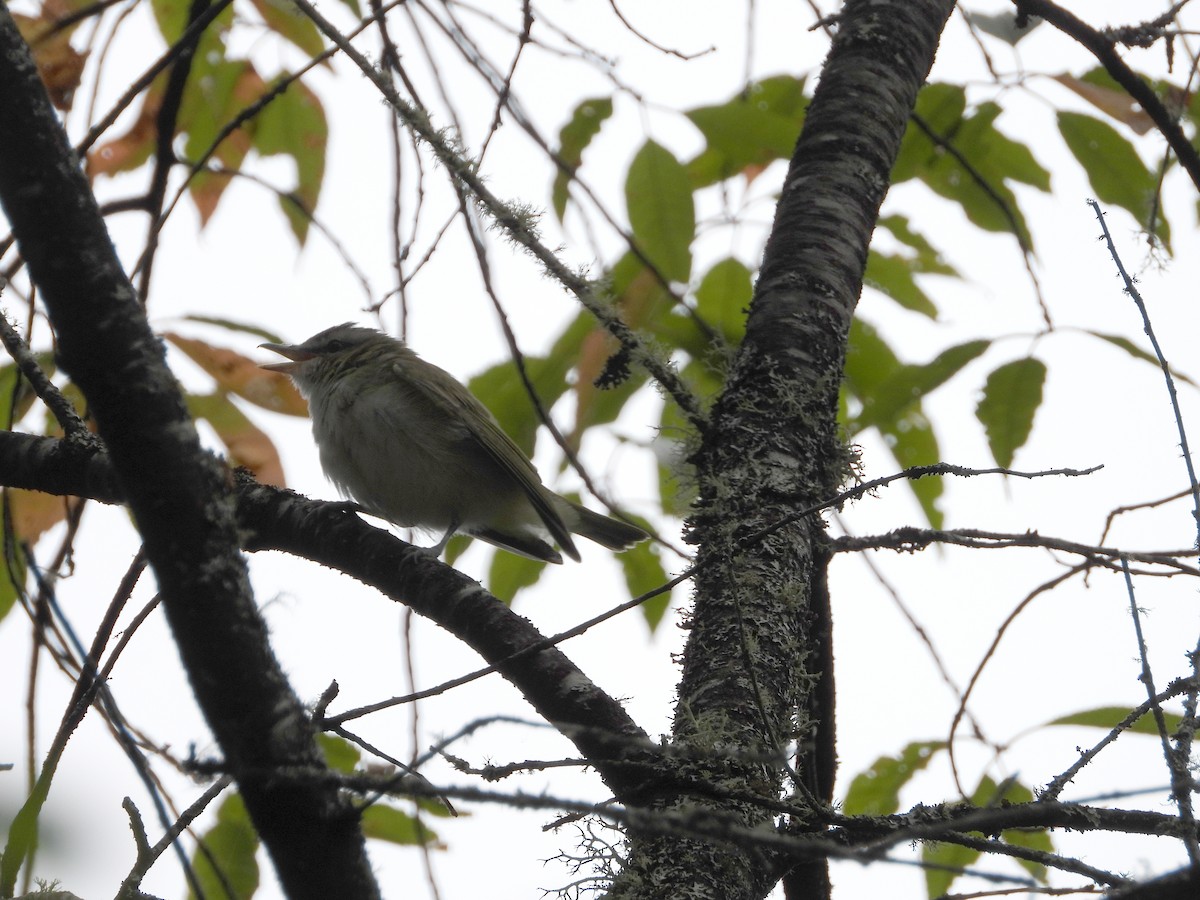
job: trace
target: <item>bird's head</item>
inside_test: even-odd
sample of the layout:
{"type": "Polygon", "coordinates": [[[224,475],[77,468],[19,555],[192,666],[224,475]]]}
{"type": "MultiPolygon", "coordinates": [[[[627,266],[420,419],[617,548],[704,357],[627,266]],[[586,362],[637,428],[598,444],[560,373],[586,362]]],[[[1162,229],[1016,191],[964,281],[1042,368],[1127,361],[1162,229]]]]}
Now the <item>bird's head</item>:
{"type": "Polygon", "coordinates": [[[318,377],[321,372],[336,372],[348,366],[356,366],[379,350],[392,347],[398,342],[374,329],[347,323],[323,330],[299,344],[264,343],[259,346],[286,357],[286,362],[260,364],[261,368],[286,374],[300,380],[318,377]]]}

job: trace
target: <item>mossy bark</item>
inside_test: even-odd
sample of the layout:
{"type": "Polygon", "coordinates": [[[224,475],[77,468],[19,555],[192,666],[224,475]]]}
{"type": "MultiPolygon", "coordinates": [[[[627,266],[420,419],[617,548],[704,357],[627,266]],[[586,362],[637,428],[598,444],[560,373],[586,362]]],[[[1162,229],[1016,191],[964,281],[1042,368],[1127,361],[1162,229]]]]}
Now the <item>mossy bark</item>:
{"type": "Polygon", "coordinates": [[[789,896],[814,898],[829,892],[824,862],[797,864],[776,851],[755,850],[751,832],[764,829],[820,830],[819,810],[832,796],[834,768],[831,631],[825,582],[824,527],[818,516],[776,529],[789,514],[833,496],[849,472],[849,456],[838,430],[837,407],[850,323],[860,293],[870,239],[915,98],[931,67],[941,31],[954,4],[948,0],[851,1],[837,18],[836,34],[785,181],[749,316],[746,338],[694,461],[701,490],[689,537],[697,546],[698,569],[672,738],[675,752],[686,751],[690,780],[706,789],[673,792],[654,803],[655,809],[729,824],[727,840],[693,837],[633,834],[627,864],[610,897],[761,898],[784,876],[789,896]],[[808,822],[775,823],[770,810],[745,798],[777,798],[783,793],[814,810],[808,822]],[[800,783],[789,783],[788,756],[800,783]]]}

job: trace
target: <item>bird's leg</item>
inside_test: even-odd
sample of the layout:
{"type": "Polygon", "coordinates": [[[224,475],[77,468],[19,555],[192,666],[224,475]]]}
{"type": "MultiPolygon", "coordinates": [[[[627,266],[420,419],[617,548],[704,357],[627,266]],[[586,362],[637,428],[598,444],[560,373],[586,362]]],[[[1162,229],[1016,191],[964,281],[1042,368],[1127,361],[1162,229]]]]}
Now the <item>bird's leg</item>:
{"type": "Polygon", "coordinates": [[[441,538],[435,546],[427,549],[428,553],[435,557],[440,557],[450,540],[459,528],[460,522],[456,519],[452,519],[449,526],[441,538]]]}

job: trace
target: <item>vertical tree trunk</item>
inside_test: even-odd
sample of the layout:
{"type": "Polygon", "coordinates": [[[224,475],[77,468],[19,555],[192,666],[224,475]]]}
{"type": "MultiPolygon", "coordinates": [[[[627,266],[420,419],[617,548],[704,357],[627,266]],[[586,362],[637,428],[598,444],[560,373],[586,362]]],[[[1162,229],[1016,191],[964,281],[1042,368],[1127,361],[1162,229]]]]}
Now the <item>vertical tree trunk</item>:
{"type": "MultiPolygon", "coordinates": [[[[860,292],[870,239],[909,114],[933,61],[940,33],[953,7],[953,0],[850,0],[837,20],[834,40],[786,178],[749,316],[747,335],[702,445],[694,458],[702,491],[691,526],[699,567],[673,731],[674,749],[693,761],[687,774],[721,794],[775,798],[783,790],[821,805],[832,797],[834,765],[830,624],[824,584],[823,523],[816,517],[770,532],[785,516],[832,496],[849,473],[849,454],[838,436],[837,403],[850,322],[860,292]],[[793,741],[800,784],[785,784],[783,759],[793,741]]],[[[614,887],[612,897],[761,898],[790,867],[789,861],[752,849],[749,843],[633,834],[628,864],[614,887]]],[[[772,812],[747,801],[722,799],[709,789],[674,793],[653,806],[693,822],[739,823],[745,829],[772,827],[772,812]]],[[[828,894],[826,865],[799,865],[788,879],[788,896],[811,898],[828,894]]],[[[821,827],[815,818],[788,826],[802,830],[821,827]]]]}

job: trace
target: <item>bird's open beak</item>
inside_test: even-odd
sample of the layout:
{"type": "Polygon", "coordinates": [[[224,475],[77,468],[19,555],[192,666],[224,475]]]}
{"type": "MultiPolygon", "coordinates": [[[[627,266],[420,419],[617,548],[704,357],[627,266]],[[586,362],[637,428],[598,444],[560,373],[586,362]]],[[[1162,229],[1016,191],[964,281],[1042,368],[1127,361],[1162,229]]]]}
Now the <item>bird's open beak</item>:
{"type": "Polygon", "coordinates": [[[259,367],[266,370],[289,374],[297,370],[302,363],[315,357],[315,354],[297,345],[292,345],[269,343],[263,343],[258,347],[273,351],[287,358],[287,362],[260,364],[259,367]]]}

